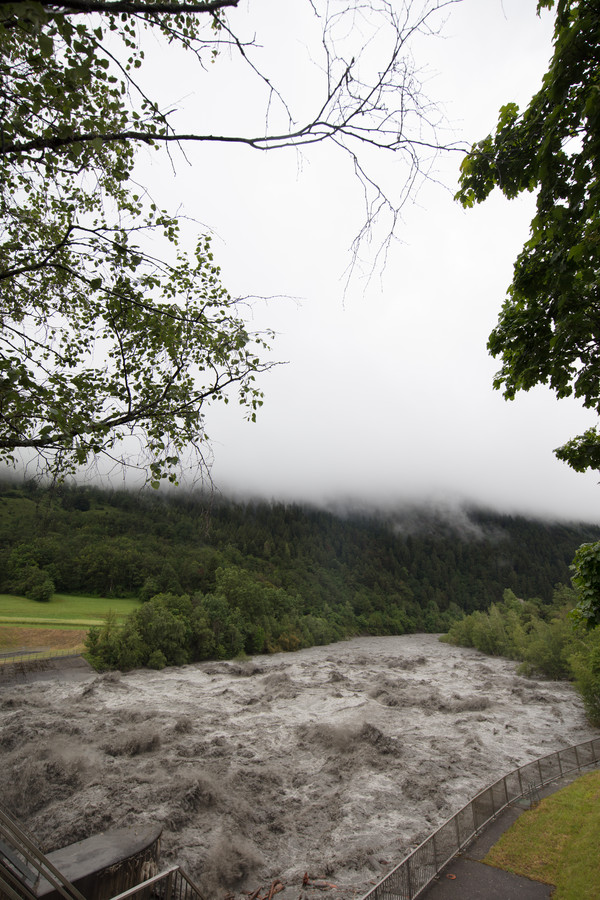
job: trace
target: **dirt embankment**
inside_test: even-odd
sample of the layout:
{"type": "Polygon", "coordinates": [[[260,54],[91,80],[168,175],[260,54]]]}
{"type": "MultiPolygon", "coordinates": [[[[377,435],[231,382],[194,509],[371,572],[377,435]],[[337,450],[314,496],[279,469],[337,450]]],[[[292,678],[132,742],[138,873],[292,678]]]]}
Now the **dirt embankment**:
{"type": "Polygon", "coordinates": [[[433,635],[361,639],[330,646],[238,662],[208,663],[156,672],[93,675],[81,682],[44,682],[0,687],[0,796],[49,850],[114,826],[156,822],[164,824],[163,860],[182,863],[210,899],[248,894],[279,879],[286,888],[278,896],[284,900],[323,895],[344,900],[359,897],[412,847],[486,785],[514,767],[536,757],[599,734],[587,726],[580,702],[568,684],[525,679],[516,675],[514,663],[439,643],[433,635]]]}
{"type": "Polygon", "coordinates": [[[84,647],[84,642],[87,635],[87,629],[56,629],[50,628],[1,625],[0,630],[0,650],[12,651],[21,650],[49,650],[53,651],[72,650],[81,651],[84,647]]]}

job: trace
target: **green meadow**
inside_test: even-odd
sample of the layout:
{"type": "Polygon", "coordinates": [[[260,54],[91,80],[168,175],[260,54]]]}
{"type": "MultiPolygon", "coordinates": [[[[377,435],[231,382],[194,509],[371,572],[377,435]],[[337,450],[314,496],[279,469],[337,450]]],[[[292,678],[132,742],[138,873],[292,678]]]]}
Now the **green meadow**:
{"type": "Polygon", "coordinates": [[[538,807],[523,814],[490,851],[484,862],[557,887],[553,895],[554,900],[595,900],[599,897],[600,874],[600,856],[598,852],[598,834],[600,827],[600,771],[595,771],[578,779],[571,785],[544,799],[538,807]]]}
{"type": "Polygon", "coordinates": [[[29,627],[39,626],[60,628],[73,627],[81,628],[96,625],[102,625],[107,614],[111,612],[115,614],[118,623],[123,623],[128,615],[141,605],[138,599],[127,599],[55,594],[50,601],[41,603],[19,596],[8,594],[0,594],[0,625],[11,626],[23,625],[29,627]]]}

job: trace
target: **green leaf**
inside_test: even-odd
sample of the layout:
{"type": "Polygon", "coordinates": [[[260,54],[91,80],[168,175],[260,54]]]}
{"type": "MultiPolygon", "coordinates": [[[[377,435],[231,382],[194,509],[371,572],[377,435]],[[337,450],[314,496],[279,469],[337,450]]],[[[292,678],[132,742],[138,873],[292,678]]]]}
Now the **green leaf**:
{"type": "Polygon", "coordinates": [[[38,40],[39,50],[42,56],[48,58],[52,56],[54,51],[54,43],[52,38],[46,33],[42,32],[39,36],[38,40]]]}

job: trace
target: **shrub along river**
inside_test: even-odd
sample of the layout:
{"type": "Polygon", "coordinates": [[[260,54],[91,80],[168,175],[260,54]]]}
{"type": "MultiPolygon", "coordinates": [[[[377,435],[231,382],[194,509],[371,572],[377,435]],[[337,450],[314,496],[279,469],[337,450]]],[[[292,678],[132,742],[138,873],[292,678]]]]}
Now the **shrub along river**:
{"type": "Polygon", "coordinates": [[[277,895],[284,900],[321,896],[349,900],[363,894],[412,848],[481,789],[514,767],[552,751],[599,735],[586,722],[580,700],[569,685],[517,676],[515,663],[439,642],[433,634],[396,637],[368,637],[292,653],[153,671],[85,675],[81,681],[49,680],[25,684],[0,684],[0,800],[50,850],[115,826],[157,822],[163,824],[162,861],[181,863],[210,900],[251,893],[279,879],[286,888],[277,895]]]}

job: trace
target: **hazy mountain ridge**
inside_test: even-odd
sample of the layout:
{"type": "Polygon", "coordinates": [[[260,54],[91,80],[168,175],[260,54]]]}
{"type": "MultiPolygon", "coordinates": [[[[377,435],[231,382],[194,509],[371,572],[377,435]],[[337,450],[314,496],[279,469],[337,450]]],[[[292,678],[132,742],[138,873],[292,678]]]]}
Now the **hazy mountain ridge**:
{"type": "Polygon", "coordinates": [[[454,606],[467,611],[487,607],[509,587],[520,597],[538,596],[549,603],[555,584],[569,582],[569,566],[576,548],[585,541],[600,539],[600,526],[542,521],[473,508],[410,507],[382,510],[354,509],[349,505],[334,512],[311,505],[257,501],[233,501],[218,495],[189,494],[183,491],[131,493],[86,486],[45,489],[31,483],[19,485],[7,483],[0,488],[0,590],[18,592],[19,569],[30,565],[48,571],[57,591],[138,596],[154,588],[177,592],[214,591],[216,570],[233,566],[246,571],[254,578],[301,596],[305,607],[315,614],[325,605],[350,604],[356,616],[366,618],[394,603],[418,613],[433,603],[441,613],[454,606]]]}

